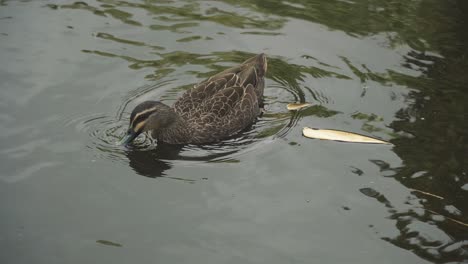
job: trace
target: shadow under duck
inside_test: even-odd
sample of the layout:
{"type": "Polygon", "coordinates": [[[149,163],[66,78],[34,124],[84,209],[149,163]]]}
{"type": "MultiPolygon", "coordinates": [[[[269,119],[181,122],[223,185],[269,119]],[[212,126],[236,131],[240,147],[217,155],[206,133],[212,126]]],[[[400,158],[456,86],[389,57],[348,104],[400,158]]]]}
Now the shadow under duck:
{"type": "Polygon", "coordinates": [[[152,137],[161,142],[172,144],[202,144],[216,142],[234,135],[238,133],[253,123],[259,115],[263,103],[264,79],[267,69],[267,60],[266,55],[262,53],[247,60],[237,66],[225,70],[196,85],[185,93],[170,107],[158,101],[145,101],[135,107],[130,116],[130,123],[127,134],[122,141],[123,145],[131,142],[140,134],[147,131],[152,132],[152,137]]]}

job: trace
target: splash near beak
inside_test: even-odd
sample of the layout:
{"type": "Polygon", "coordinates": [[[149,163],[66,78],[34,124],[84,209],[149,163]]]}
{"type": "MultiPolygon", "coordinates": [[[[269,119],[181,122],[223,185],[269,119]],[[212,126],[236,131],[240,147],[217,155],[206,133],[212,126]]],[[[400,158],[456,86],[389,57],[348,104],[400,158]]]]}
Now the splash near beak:
{"type": "Polygon", "coordinates": [[[119,145],[126,145],[132,142],[139,134],[140,133],[136,133],[133,131],[129,131],[131,132],[128,132],[124,138],[119,142],[119,145]]]}

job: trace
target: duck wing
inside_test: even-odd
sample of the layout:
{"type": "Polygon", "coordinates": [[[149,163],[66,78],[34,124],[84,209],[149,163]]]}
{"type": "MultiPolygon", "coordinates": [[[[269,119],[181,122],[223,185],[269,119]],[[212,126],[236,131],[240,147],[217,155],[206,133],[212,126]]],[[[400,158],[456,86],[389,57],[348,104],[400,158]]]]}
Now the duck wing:
{"type": "Polygon", "coordinates": [[[204,102],[199,111],[199,118],[187,120],[187,124],[192,132],[193,143],[199,143],[214,142],[233,135],[241,131],[254,122],[260,111],[256,94],[253,86],[250,84],[245,87],[235,86],[221,90],[209,99],[204,102]]]}
{"type": "Polygon", "coordinates": [[[196,118],[200,110],[201,105],[207,100],[212,97],[218,92],[228,87],[235,86],[239,81],[238,75],[231,73],[227,73],[213,80],[207,80],[196,85],[191,89],[184,93],[175,103],[173,107],[177,113],[184,118],[196,118]]]}
{"type": "Polygon", "coordinates": [[[196,85],[181,96],[181,97],[173,106],[176,112],[185,119],[198,118],[200,113],[202,113],[201,106],[206,104],[210,99],[221,91],[235,86],[242,87],[247,87],[250,83],[255,93],[259,104],[263,96],[264,84],[264,76],[266,72],[267,64],[265,54],[260,54],[249,59],[237,66],[225,70],[196,85]]]}
{"type": "Polygon", "coordinates": [[[249,84],[245,87],[237,86],[227,88],[220,91],[208,100],[206,100],[201,108],[204,113],[211,113],[215,116],[223,118],[232,114],[239,114],[242,112],[250,113],[254,113],[258,105],[258,100],[253,85],[249,84]]]}

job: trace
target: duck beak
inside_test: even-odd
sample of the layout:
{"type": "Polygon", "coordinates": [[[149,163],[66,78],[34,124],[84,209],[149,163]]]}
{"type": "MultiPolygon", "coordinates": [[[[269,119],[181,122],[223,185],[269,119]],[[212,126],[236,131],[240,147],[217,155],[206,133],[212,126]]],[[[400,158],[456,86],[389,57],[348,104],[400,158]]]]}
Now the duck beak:
{"type": "Polygon", "coordinates": [[[120,142],[119,144],[122,145],[126,145],[132,142],[132,141],[140,134],[133,131],[129,131],[126,135],[120,142]]]}

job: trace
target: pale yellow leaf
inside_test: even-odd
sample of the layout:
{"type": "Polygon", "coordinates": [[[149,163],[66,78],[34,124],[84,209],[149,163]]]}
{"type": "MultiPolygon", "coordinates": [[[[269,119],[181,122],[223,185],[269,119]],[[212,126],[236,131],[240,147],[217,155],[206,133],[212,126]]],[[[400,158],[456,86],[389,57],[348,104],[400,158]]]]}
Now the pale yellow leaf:
{"type": "Polygon", "coordinates": [[[305,137],[326,140],[330,140],[347,142],[360,143],[383,144],[391,144],[391,143],[377,139],[357,134],[344,131],[337,130],[323,129],[317,129],[305,127],[303,130],[303,134],[305,137]]]}
{"type": "Polygon", "coordinates": [[[287,105],[287,109],[290,110],[296,110],[312,105],[308,103],[291,103],[287,105]]]}

